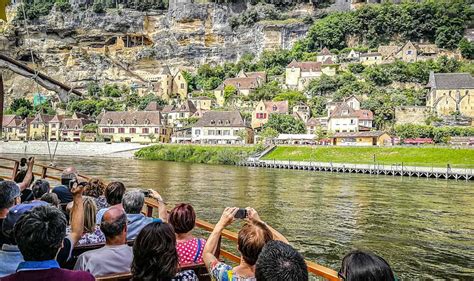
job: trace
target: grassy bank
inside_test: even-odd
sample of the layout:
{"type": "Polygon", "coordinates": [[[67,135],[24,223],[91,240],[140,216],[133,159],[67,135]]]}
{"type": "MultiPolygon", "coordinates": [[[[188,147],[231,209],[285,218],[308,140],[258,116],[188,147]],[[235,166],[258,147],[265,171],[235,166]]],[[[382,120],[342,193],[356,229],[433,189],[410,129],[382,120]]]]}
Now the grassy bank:
{"type": "Polygon", "coordinates": [[[374,154],[376,163],[389,165],[397,163],[405,163],[403,165],[445,167],[448,163],[453,167],[462,168],[474,168],[474,149],[460,149],[437,147],[316,147],[318,148],[308,147],[280,146],[263,158],[266,160],[280,160],[303,161],[367,164],[374,162],[374,154]]]}
{"type": "Polygon", "coordinates": [[[235,164],[251,155],[261,148],[258,146],[211,146],[189,145],[155,145],[141,149],[135,153],[135,156],[140,159],[149,160],[155,160],[170,161],[194,163],[217,164],[222,164],[231,165],[235,164]]]}

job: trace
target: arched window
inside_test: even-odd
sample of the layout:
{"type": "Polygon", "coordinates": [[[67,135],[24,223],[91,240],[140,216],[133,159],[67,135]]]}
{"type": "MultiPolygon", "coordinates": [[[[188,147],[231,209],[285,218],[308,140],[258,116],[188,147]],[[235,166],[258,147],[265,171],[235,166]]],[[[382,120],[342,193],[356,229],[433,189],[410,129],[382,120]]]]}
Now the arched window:
{"type": "Polygon", "coordinates": [[[107,121],[107,122],[109,125],[113,124],[113,120],[109,118],[107,121]]]}
{"type": "Polygon", "coordinates": [[[217,124],[218,122],[218,125],[222,125],[222,120],[218,120],[217,124]]]}
{"type": "Polygon", "coordinates": [[[137,123],[137,119],[135,117],[133,120],[133,124],[136,125],[137,123]]]}
{"type": "Polygon", "coordinates": [[[278,107],[275,105],[274,104],[272,110],[275,111],[277,111],[278,107]]]}
{"type": "Polygon", "coordinates": [[[211,120],[210,123],[211,125],[215,125],[216,122],[213,120],[211,120]]]}

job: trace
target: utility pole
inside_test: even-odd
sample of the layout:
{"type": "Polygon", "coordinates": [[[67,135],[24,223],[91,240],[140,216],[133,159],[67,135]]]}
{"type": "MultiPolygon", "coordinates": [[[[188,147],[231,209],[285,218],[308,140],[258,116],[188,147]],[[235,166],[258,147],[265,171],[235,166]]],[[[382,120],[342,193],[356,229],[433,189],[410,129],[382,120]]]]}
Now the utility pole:
{"type": "Polygon", "coordinates": [[[4,99],[4,92],[3,77],[1,72],[0,75],[0,139],[2,138],[3,134],[3,117],[4,99]]]}

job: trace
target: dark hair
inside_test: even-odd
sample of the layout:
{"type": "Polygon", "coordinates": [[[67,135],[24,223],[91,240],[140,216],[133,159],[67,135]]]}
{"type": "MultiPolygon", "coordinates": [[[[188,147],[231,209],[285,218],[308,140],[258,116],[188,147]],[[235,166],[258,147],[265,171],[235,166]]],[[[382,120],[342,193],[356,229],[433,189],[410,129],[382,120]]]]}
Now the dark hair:
{"type": "Polygon", "coordinates": [[[270,230],[264,223],[258,222],[251,223],[246,223],[238,233],[238,249],[242,255],[245,262],[250,265],[255,265],[259,255],[266,243],[273,240],[273,236],[270,230]]]}
{"type": "Polygon", "coordinates": [[[281,241],[270,241],[265,245],[258,258],[256,265],[256,269],[255,276],[258,281],[284,281],[288,280],[297,281],[308,281],[308,275],[307,266],[303,257],[291,246],[281,241]]]}
{"type": "Polygon", "coordinates": [[[49,193],[50,187],[50,185],[48,181],[40,179],[39,179],[35,181],[32,187],[32,192],[35,200],[36,199],[40,199],[44,194],[49,193]]]}
{"type": "Polygon", "coordinates": [[[112,182],[110,183],[109,183],[104,192],[104,194],[106,198],[107,203],[111,206],[119,204],[122,202],[123,196],[126,190],[124,185],[120,182],[112,182]]]}
{"type": "Polygon", "coordinates": [[[159,281],[172,279],[177,274],[179,265],[178,260],[178,254],[176,250],[176,237],[173,229],[170,224],[159,222],[153,222],[144,227],[138,235],[133,246],[133,254],[134,256],[131,268],[132,276],[132,281],[151,280],[157,280],[159,281]]]}
{"type": "Polygon", "coordinates": [[[11,181],[4,181],[0,182],[0,209],[8,209],[15,205],[15,199],[17,198],[12,198],[12,196],[11,192],[13,192],[13,189],[18,189],[17,185],[15,182],[11,181]]]}
{"type": "Polygon", "coordinates": [[[394,275],[388,263],[383,258],[372,253],[358,250],[349,253],[343,258],[341,268],[338,274],[343,277],[344,280],[349,281],[360,281],[364,280],[373,281],[391,281],[395,280],[394,275]]]}
{"type": "Polygon", "coordinates": [[[53,193],[47,193],[42,196],[41,197],[41,201],[47,202],[48,203],[55,207],[59,207],[60,202],[58,197],[57,194],[53,193]]]}
{"type": "MultiPolygon", "coordinates": [[[[23,170],[20,171],[15,175],[14,182],[19,183],[23,182],[24,178],[26,177],[27,171],[23,170]]],[[[32,176],[32,180],[31,181],[33,182],[35,178],[33,174],[32,176]]],[[[28,185],[30,184],[29,182],[28,185]]]]}
{"type": "Polygon", "coordinates": [[[88,185],[86,185],[84,190],[83,195],[92,197],[97,198],[103,195],[106,187],[104,183],[99,179],[94,178],[89,180],[88,185]]]}
{"type": "Polygon", "coordinates": [[[120,235],[123,231],[127,224],[127,218],[125,213],[123,213],[123,214],[113,221],[107,221],[103,219],[102,220],[100,226],[100,228],[106,238],[112,238],[117,236],[120,235]]]}
{"type": "Polygon", "coordinates": [[[57,208],[49,206],[41,206],[33,209],[28,213],[24,214],[16,223],[14,229],[14,235],[21,253],[25,261],[38,261],[51,260],[55,258],[59,250],[62,246],[63,239],[65,239],[67,222],[63,213],[57,208]]]}
{"type": "Polygon", "coordinates": [[[76,174],[72,173],[67,173],[69,174],[62,174],[61,177],[61,184],[67,187],[69,186],[70,181],[77,177],[76,174]]]}
{"type": "Polygon", "coordinates": [[[186,233],[192,230],[195,226],[196,214],[192,206],[189,204],[182,203],[173,208],[170,213],[168,219],[169,223],[174,227],[175,233],[179,234],[186,233]]]}

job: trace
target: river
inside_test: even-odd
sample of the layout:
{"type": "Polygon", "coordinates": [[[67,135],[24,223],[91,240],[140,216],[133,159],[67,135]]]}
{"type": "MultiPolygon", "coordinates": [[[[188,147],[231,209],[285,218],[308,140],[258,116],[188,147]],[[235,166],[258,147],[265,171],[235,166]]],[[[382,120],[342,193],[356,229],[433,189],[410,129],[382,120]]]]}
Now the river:
{"type": "MultiPolygon", "coordinates": [[[[258,210],[262,219],[282,232],[307,259],[338,270],[343,256],[352,249],[364,249],[373,251],[389,261],[397,275],[403,280],[420,279],[471,279],[474,275],[474,186],[473,182],[348,174],[338,174],[302,171],[203,165],[181,163],[105,158],[85,158],[57,157],[57,166],[63,167],[74,164],[82,174],[122,181],[130,188],[152,188],[157,190],[172,204],[179,202],[190,202],[195,208],[199,217],[215,224],[225,206],[253,207],[258,210]]],[[[38,162],[47,163],[46,158],[39,157],[38,162]]]]}

